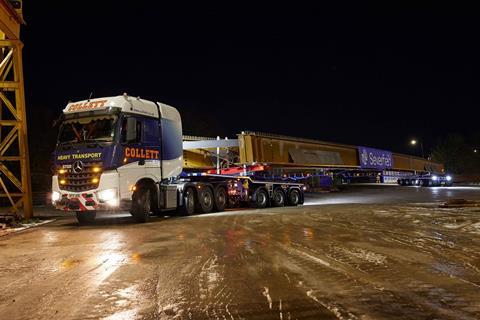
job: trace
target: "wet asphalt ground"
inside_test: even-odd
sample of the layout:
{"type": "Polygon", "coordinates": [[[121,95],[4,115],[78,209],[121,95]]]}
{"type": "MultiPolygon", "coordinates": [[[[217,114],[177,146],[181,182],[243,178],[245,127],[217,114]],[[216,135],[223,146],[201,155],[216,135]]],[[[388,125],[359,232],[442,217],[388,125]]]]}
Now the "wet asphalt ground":
{"type": "Polygon", "coordinates": [[[431,188],[362,186],[348,188],[340,193],[308,195],[306,205],[293,208],[273,208],[261,210],[244,210],[188,217],[156,218],[146,224],[136,224],[126,213],[100,217],[93,226],[79,226],[73,216],[63,217],[54,222],[31,230],[0,238],[0,319],[372,319],[480,319],[480,208],[438,208],[438,202],[450,198],[480,199],[480,188],[465,187],[431,188]]]}

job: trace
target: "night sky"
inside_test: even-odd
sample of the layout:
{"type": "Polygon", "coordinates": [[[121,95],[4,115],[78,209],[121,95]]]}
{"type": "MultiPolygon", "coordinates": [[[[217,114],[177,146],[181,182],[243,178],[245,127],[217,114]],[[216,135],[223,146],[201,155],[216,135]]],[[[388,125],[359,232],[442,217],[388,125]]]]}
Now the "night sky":
{"type": "Polygon", "coordinates": [[[34,139],[53,131],[50,124],[69,100],[87,99],[92,91],[94,97],[128,94],[167,103],[179,109],[184,117],[184,134],[232,136],[242,130],[253,130],[353,144],[370,146],[403,152],[414,152],[408,145],[409,138],[415,137],[423,140],[426,149],[432,148],[438,137],[448,132],[458,132],[467,136],[478,130],[479,44],[478,40],[479,20],[472,8],[458,8],[427,6],[379,7],[375,6],[311,7],[192,7],[184,3],[182,7],[173,8],[160,6],[153,1],[129,1],[127,5],[114,1],[57,1],[24,1],[24,14],[27,25],[23,30],[25,75],[30,134],[34,139]]]}

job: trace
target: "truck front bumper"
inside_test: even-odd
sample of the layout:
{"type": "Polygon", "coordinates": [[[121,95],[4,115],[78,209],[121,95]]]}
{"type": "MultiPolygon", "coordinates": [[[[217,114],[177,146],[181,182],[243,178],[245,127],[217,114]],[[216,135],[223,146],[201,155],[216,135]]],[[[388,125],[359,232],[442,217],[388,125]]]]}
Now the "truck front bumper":
{"type": "Polygon", "coordinates": [[[74,194],[65,193],[60,195],[60,199],[52,202],[56,209],[67,211],[89,211],[100,210],[100,203],[94,192],[90,193],[88,193],[74,194]]]}
{"type": "Polygon", "coordinates": [[[97,189],[80,192],[72,192],[60,189],[58,182],[58,178],[56,175],[52,177],[52,204],[56,209],[66,211],[110,211],[120,208],[120,201],[118,189],[118,174],[115,172],[110,172],[101,174],[99,185],[97,189]]]}

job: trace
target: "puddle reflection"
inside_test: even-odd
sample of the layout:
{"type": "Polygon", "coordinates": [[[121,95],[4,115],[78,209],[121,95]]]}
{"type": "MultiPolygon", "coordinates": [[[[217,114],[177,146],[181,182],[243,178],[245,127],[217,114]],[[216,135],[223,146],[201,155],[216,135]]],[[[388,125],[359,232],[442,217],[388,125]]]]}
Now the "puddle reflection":
{"type": "Polygon", "coordinates": [[[314,239],[314,233],[313,229],[309,227],[305,227],[304,229],[303,227],[303,233],[304,239],[310,241],[314,239]]]}

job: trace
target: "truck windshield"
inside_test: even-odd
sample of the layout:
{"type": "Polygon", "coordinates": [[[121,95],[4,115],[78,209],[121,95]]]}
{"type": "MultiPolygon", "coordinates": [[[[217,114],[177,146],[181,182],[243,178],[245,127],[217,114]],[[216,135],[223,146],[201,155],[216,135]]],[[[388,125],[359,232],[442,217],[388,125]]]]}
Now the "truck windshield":
{"type": "Polygon", "coordinates": [[[98,116],[94,117],[87,117],[75,119],[69,119],[64,121],[61,126],[58,138],[58,144],[77,143],[88,142],[92,141],[99,142],[106,142],[113,141],[115,132],[115,125],[117,120],[117,116],[98,116]]]}

